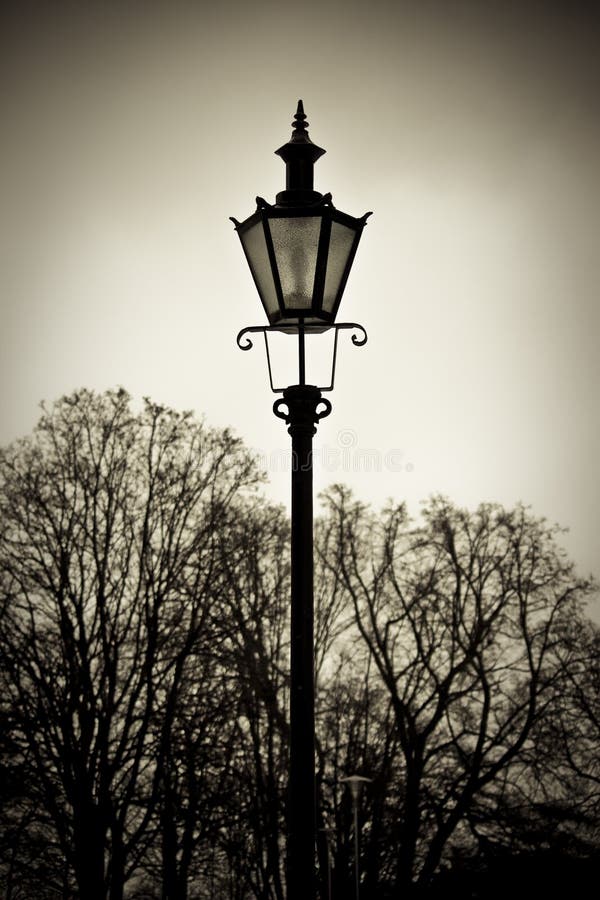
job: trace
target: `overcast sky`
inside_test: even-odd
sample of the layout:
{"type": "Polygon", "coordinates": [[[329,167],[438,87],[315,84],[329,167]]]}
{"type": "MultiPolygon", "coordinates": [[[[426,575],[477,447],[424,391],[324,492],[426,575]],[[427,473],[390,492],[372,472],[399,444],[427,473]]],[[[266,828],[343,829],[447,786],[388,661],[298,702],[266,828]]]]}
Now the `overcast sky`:
{"type": "Polygon", "coordinates": [[[438,491],[469,507],[483,500],[530,504],[534,512],[571,529],[563,542],[583,573],[600,575],[599,412],[599,87],[598,32],[590,4],[560,3],[304,2],[300,4],[261,0],[251,3],[94,3],[27,6],[2,24],[1,304],[1,444],[31,431],[41,402],[83,386],[101,390],[123,384],[132,394],[203,413],[212,425],[231,425],[270,467],[270,496],[287,503],[290,479],[281,458],[290,441],[283,424],[273,416],[262,350],[242,353],[235,347],[235,332],[264,318],[229,215],[243,219],[254,210],[257,193],[271,200],[284,186],[284,165],[272,152],[289,138],[296,102],[303,98],[313,140],[328,151],[316,166],[315,188],[332,192],[337,207],[356,216],[372,209],[338,319],[363,322],[370,336],[366,348],[341,347],[333,414],[318,428],[316,488],[341,479],[378,506],[390,495],[418,514],[420,502],[438,491]]]}

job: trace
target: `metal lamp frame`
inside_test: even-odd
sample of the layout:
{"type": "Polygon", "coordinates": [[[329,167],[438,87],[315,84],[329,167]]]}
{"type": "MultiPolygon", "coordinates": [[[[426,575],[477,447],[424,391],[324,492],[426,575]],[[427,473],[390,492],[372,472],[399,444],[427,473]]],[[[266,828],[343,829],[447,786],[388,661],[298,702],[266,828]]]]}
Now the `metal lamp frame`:
{"type": "Polygon", "coordinates": [[[239,236],[256,287],[271,325],[287,324],[296,320],[306,320],[309,316],[324,325],[334,323],[365,224],[371,213],[367,212],[361,218],[354,217],[335,208],[332,201],[332,196],[329,192],[318,202],[305,206],[273,206],[261,197],[256,197],[257,211],[242,223],[231,217],[239,236]],[[282,286],[278,262],[274,247],[270,226],[270,221],[278,219],[317,218],[320,222],[311,309],[288,307],[282,286]],[[332,226],[335,222],[344,226],[354,235],[330,311],[323,309],[324,293],[330,249],[332,226]],[[261,222],[269,263],[273,288],[277,299],[278,310],[269,312],[266,306],[252,261],[243,240],[243,234],[261,222]]]}
{"type": "Polygon", "coordinates": [[[305,335],[320,333],[333,329],[335,331],[330,382],[324,386],[317,386],[320,391],[327,392],[334,390],[339,330],[354,330],[363,335],[352,333],[351,338],[353,345],[359,347],[365,345],[368,339],[365,328],[357,323],[335,323],[330,325],[318,324],[307,324],[301,321],[298,325],[288,324],[281,326],[250,326],[243,329],[238,333],[236,340],[238,347],[245,352],[253,347],[253,342],[248,334],[263,333],[270,385],[272,393],[284,393],[287,386],[275,386],[272,373],[271,356],[269,348],[268,334],[273,332],[298,334],[298,345],[299,385],[306,385],[305,335]]]}

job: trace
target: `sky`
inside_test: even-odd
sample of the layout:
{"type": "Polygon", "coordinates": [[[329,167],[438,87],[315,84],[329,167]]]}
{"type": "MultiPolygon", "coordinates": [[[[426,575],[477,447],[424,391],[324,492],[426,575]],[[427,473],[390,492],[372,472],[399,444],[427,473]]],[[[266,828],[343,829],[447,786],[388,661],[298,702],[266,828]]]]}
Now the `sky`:
{"type": "MultiPolygon", "coordinates": [[[[319,2],[123,3],[21,4],[1,22],[0,98],[3,130],[0,173],[0,445],[31,432],[40,406],[78,388],[126,387],[138,404],[144,395],[178,409],[193,409],[212,425],[232,427],[267,467],[270,498],[287,504],[289,436],[274,415],[262,348],[242,354],[234,342],[239,328],[267,323],[229,216],[242,220],[254,211],[257,193],[271,201],[285,185],[285,168],[273,151],[288,140],[298,98],[304,100],[311,138],[327,151],[315,169],[315,187],[353,216],[371,210],[337,320],[362,322],[370,338],[365,348],[354,348],[342,333],[332,415],[320,425],[315,441],[315,490],[341,480],[378,508],[390,498],[406,502],[414,516],[430,495],[441,493],[470,508],[483,501],[530,504],[533,513],[569,529],[561,540],[582,575],[600,575],[599,366],[600,58],[593,4],[451,2],[319,2]]],[[[590,611],[600,622],[600,601],[590,611]]]]}

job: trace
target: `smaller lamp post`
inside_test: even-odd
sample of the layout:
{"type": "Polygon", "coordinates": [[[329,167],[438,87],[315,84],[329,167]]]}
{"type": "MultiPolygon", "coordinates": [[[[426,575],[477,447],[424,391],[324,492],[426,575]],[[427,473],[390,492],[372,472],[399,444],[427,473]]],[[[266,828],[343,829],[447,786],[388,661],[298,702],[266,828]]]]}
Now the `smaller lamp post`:
{"type": "Polygon", "coordinates": [[[326,881],[327,887],[326,900],[332,900],[332,875],[331,852],[331,836],[332,830],[330,826],[326,824],[320,830],[323,836],[323,841],[325,849],[326,869],[326,881]]]}
{"type": "Polygon", "coordinates": [[[355,899],[359,900],[360,886],[359,857],[360,848],[358,824],[358,805],[362,789],[365,783],[370,783],[372,779],[355,774],[341,779],[341,780],[347,784],[351,793],[353,812],[354,840],[354,858],[355,880],[355,899]]]}

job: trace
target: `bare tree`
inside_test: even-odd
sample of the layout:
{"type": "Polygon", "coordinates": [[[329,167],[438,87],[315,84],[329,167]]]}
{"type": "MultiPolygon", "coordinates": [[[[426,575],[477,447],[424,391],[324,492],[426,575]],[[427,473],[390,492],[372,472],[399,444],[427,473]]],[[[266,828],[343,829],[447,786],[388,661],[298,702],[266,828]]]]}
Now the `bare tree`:
{"type": "Polygon", "coordinates": [[[0,641],[3,688],[12,712],[12,739],[27,760],[32,792],[53,829],[55,842],[74,873],[81,897],[120,899],[153,833],[159,801],[164,801],[172,752],[174,712],[194,658],[209,641],[211,588],[218,563],[217,538],[233,504],[260,479],[252,461],[229,432],[212,430],[184,415],[146,402],[140,414],[131,413],[128,395],[122,390],[99,395],[83,390],[63,399],[45,412],[32,437],[8,448],[0,455],[0,511],[4,525],[0,541],[0,641]]]}
{"type": "MultiPolygon", "coordinates": [[[[0,682],[0,787],[3,797],[0,867],[9,900],[52,897],[121,900],[124,895],[170,899],[283,900],[289,724],[289,536],[286,515],[253,492],[261,477],[249,456],[230,434],[146,401],[140,413],[132,412],[127,393],[80,391],[47,409],[32,437],[0,452],[0,682]]],[[[578,820],[591,830],[598,799],[598,634],[582,615],[582,604],[594,585],[579,579],[556,544],[556,530],[519,507],[510,511],[488,504],[469,514],[438,498],[425,507],[421,524],[410,523],[404,507],[391,505],[378,516],[338,487],[325,498],[329,508],[316,533],[317,745],[320,826],[327,828],[338,896],[345,896],[353,856],[351,807],[341,778],[357,770],[373,779],[361,804],[363,897],[382,897],[428,886],[441,865],[490,845],[527,846],[527,836],[552,818],[569,837],[578,820]]],[[[319,841],[322,875],[327,869],[326,843],[319,841]]]]}
{"type": "MultiPolygon", "coordinates": [[[[554,849],[573,856],[584,856],[597,851],[600,841],[600,635],[597,625],[578,617],[569,617],[560,622],[552,663],[554,670],[554,694],[546,714],[537,723],[523,761],[526,770],[528,794],[522,788],[521,797],[526,795],[532,800],[530,813],[537,819],[537,832],[547,823],[546,832],[552,830],[554,849]]],[[[522,830],[513,829],[512,840],[523,839],[522,830]]],[[[532,832],[536,833],[535,823],[532,832]]]]}
{"type": "Polygon", "coordinates": [[[483,505],[471,514],[438,497],[423,509],[423,524],[414,527],[402,506],[390,506],[378,516],[352,498],[347,490],[338,486],[327,495],[329,517],[321,545],[321,558],[338,585],[342,585],[354,608],[356,626],[389,699],[400,756],[397,817],[398,833],[396,884],[404,893],[428,883],[453,842],[466,840],[469,813],[483,793],[517,775],[534,728],[552,701],[556,671],[550,659],[560,638],[558,626],[569,615],[575,616],[592,586],[574,575],[573,569],[555,543],[556,530],[519,507],[509,512],[495,505],[483,505]]]}
{"type": "MultiPolygon", "coordinates": [[[[284,868],[286,822],[286,799],[289,723],[287,710],[289,682],[289,592],[290,588],[289,525],[281,508],[268,507],[263,504],[246,510],[236,527],[222,533],[223,572],[217,609],[221,623],[221,656],[223,668],[228,672],[238,699],[236,753],[229,777],[227,794],[231,806],[231,821],[236,824],[239,878],[251,895],[264,900],[283,900],[285,895],[284,868]]],[[[223,838],[228,842],[232,835],[224,829],[223,838]]]]}
{"type": "MultiPolygon", "coordinates": [[[[600,744],[600,630],[594,623],[569,620],[563,623],[562,638],[556,652],[559,675],[557,683],[557,714],[554,720],[548,722],[548,737],[561,749],[564,762],[562,775],[565,779],[567,792],[572,793],[574,786],[571,776],[579,783],[587,787],[590,806],[598,810],[600,806],[600,755],[598,751],[600,744]]],[[[556,776],[561,778],[561,772],[555,771],[556,776]]]]}

